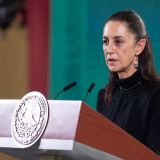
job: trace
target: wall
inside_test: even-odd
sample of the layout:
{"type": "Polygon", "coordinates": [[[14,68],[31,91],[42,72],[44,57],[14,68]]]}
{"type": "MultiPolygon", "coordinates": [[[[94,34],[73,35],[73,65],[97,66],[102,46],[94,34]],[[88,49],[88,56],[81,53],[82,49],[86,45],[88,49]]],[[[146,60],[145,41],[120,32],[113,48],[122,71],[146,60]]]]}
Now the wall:
{"type": "Polygon", "coordinates": [[[108,80],[108,71],[105,64],[103,55],[102,46],[102,33],[104,24],[107,18],[112,14],[117,11],[125,9],[129,9],[137,11],[144,19],[146,23],[147,29],[153,43],[155,63],[158,71],[160,74],[160,53],[160,47],[159,43],[160,41],[160,28],[159,24],[160,14],[159,15],[160,7],[160,1],[154,0],[141,0],[143,1],[135,0],[126,1],[122,0],[111,0],[113,1],[105,0],[73,0],[62,0],[64,1],[55,0],[51,2],[51,25],[50,58],[50,82],[49,93],[51,98],[54,98],[57,92],[63,88],[66,85],[73,81],[77,81],[77,86],[72,89],[61,94],[58,99],[78,100],[82,100],[84,97],[91,82],[95,82],[96,86],[90,95],[88,95],[87,103],[95,109],[98,90],[106,85],[108,80]]]}
{"type": "Polygon", "coordinates": [[[27,89],[27,76],[28,78],[27,71],[27,60],[28,58],[26,53],[27,53],[26,33],[26,28],[20,28],[17,23],[19,22],[13,22],[13,23],[6,33],[1,32],[0,41],[0,75],[1,73],[0,80],[0,99],[3,99],[8,98],[6,99],[20,98],[26,93],[27,89]]]}
{"type": "MultiPolygon", "coordinates": [[[[27,60],[28,58],[26,52],[27,52],[26,33],[26,28],[21,28],[18,26],[18,22],[14,21],[13,23],[7,32],[6,31],[3,36],[1,31],[0,44],[0,94],[0,99],[20,99],[27,91],[27,79],[28,75],[27,68],[27,60]]],[[[0,153],[0,159],[3,160],[14,160],[16,159],[12,157],[2,153],[0,153]]]]}

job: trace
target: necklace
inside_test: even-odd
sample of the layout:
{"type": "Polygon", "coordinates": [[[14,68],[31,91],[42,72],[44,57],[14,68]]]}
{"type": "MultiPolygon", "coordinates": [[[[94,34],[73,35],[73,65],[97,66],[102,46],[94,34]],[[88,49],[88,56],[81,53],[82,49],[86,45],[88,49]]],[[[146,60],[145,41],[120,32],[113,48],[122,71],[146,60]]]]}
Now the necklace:
{"type": "Polygon", "coordinates": [[[134,85],[128,88],[124,88],[120,86],[120,90],[121,94],[125,94],[130,95],[133,90],[142,83],[141,82],[140,80],[139,82],[138,82],[134,85]]]}

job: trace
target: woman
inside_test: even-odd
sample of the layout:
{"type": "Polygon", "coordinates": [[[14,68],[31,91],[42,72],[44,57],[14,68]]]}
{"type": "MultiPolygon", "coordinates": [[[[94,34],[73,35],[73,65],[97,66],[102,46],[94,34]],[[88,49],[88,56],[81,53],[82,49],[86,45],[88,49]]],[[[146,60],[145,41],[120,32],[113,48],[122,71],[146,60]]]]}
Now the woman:
{"type": "Polygon", "coordinates": [[[104,27],[103,34],[103,49],[105,57],[106,63],[110,72],[110,76],[109,83],[106,87],[99,92],[98,97],[97,106],[97,110],[109,119],[154,151],[159,154],[160,150],[160,82],[155,70],[153,63],[153,58],[151,46],[149,38],[146,31],[144,23],[142,19],[136,12],[132,11],[120,11],[109,18],[104,27]]]}

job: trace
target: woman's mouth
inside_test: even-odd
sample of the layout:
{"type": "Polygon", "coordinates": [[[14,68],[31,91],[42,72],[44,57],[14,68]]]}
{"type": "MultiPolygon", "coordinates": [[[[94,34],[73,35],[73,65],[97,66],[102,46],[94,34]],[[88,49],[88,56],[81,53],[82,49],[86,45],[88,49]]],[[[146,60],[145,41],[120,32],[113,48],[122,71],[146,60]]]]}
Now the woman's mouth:
{"type": "Polygon", "coordinates": [[[107,64],[108,62],[110,64],[111,62],[111,64],[117,61],[117,59],[112,58],[108,58],[107,60],[107,64]]]}

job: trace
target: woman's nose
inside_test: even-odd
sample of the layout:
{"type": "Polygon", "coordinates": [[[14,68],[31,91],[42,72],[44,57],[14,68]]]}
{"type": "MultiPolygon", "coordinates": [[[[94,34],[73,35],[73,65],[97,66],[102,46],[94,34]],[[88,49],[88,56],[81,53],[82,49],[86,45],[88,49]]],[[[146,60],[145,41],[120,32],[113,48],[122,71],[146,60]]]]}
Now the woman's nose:
{"type": "Polygon", "coordinates": [[[104,52],[108,54],[114,53],[113,52],[113,45],[110,43],[107,44],[109,45],[104,46],[104,52]]]}

